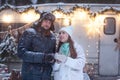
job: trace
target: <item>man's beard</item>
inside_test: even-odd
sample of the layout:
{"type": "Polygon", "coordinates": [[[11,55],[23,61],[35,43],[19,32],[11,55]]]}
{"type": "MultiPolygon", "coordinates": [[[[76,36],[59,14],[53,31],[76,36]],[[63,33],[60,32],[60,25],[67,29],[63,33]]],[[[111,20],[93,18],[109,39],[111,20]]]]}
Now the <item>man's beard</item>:
{"type": "Polygon", "coordinates": [[[40,27],[40,31],[44,36],[49,37],[50,35],[50,29],[44,29],[44,27],[40,27]]]}

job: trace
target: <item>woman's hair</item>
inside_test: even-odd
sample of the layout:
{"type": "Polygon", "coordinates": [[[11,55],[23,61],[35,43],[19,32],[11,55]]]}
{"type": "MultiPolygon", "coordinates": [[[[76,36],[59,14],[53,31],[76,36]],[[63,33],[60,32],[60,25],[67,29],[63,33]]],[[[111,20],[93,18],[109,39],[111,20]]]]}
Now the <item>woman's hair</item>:
{"type": "MultiPolygon", "coordinates": [[[[68,41],[66,42],[68,42],[70,46],[69,45],[70,53],[70,57],[75,58],[77,57],[77,55],[76,51],[74,47],[74,43],[70,36],[69,35],[68,41]]],[[[59,51],[60,47],[63,43],[61,42],[58,43],[57,52],[59,51]]]]}

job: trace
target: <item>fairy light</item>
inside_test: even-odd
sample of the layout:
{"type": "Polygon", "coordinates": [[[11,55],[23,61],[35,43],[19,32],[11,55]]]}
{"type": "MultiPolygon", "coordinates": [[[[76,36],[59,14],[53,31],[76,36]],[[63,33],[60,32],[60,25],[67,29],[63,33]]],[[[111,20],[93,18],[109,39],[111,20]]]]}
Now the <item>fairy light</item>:
{"type": "MultiPolygon", "coordinates": [[[[97,74],[96,68],[97,70],[97,65],[95,64],[98,64],[98,60],[99,46],[99,39],[97,34],[95,37],[88,36],[88,44],[86,50],[86,55],[89,59],[89,56],[92,52],[91,51],[91,46],[93,48],[94,47],[94,50],[97,55],[95,56],[94,61],[92,59],[91,61],[90,63],[88,59],[86,64],[90,67],[86,68],[88,69],[88,72],[87,73],[92,76],[95,74],[97,74]],[[94,39],[95,43],[91,45],[91,43],[94,39]],[[95,45],[96,46],[94,46],[94,45],[95,45]],[[89,50],[90,50],[90,51],[89,52],[89,50]],[[89,54],[89,55],[88,55],[88,54],[89,54]]],[[[91,59],[93,58],[90,58],[91,59]]]]}
{"type": "Polygon", "coordinates": [[[2,19],[4,23],[5,22],[8,23],[12,22],[13,18],[11,15],[4,15],[2,19]]]}
{"type": "Polygon", "coordinates": [[[66,18],[65,18],[63,22],[63,23],[65,26],[69,26],[71,23],[70,19],[66,18]]]}
{"type": "MultiPolygon", "coordinates": [[[[88,43],[86,52],[86,56],[88,57],[89,56],[89,52],[90,44],[88,43]]],[[[89,39],[88,41],[89,42],[91,38],[89,36],[88,40],[89,39]]]]}
{"type": "Polygon", "coordinates": [[[80,8],[79,8],[75,10],[74,13],[74,17],[78,18],[83,21],[87,19],[88,17],[88,12],[80,8]],[[83,17],[83,18],[82,19],[82,17],[83,17]]]}
{"type": "Polygon", "coordinates": [[[56,19],[58,22],[61,21],[62,21],[62,25],[67,26],[69,26],[71,23],[70,17],[66,14],[61,11],[54,11],[53,14],[55,15],[56,19]]]}
{"type": "Polygon", "coordinates": [[[38,18],[39,20],[40,15],[34,12],[36,11],[32,10],[29,10],[28,12],[22,13],[22,16],[21,17],[24,22],[29,23],[36,21],[38,18]]]}
{"type": "Polygon", "coordinates": [[[88,12],[84,11],[76,10],[78,11],[74,11],[72,17],[73,21],[75,18],[75,20],[79,20],[79,21],[84,22],[82,23],[79,24],[85,24],[83,23],[85,22],[83,21],[87,21],[86,25],[83,26],[84,27],[85,26],[86,32],[88,36],[88,44],[87,44],[85,52],[86,58],[88,58],[86,62],[86,63],[89,67],[88,73],[91,75],[94,75],[96,73],[95,70],[96,64],[98,64],[98,60],[99,46],[99,39],[98,41],[99,37],[98,36],[100,35],[101,29],[101,27],[102,29],[104,24],[105,26],[104,22],[104,18],[106,17],[100,15],[91,19],[88,15],[88,12]],[[94,54],[95,52],[95,58],[92,58],[90,55],[94,54]],[[96,42],[93,44],[91,44],[92,41],[96,42]],[[91,48],[93,48],[94,46],[94,50],[91,50],[91,48]],[[80,18],[83,17],[85,18],[80,18]],[[90,59],[92,60],[89,60],[90,59]]]}
{"type": "Polygon", "coordinates": [[[15,19],[17,19],[13,16],[18,14],[14,11],[10,9],[6,9],[6,10],[1,11],[1,16],[2,20],[1,18],[2,22],[7,23],[13,23],[14,21],[15,20],[17,22],[15,19]]]}
{"type": "Polygon", "coordinates": [[[54,14],[56,18],[64,18],[64,14],[63,13],[59,11],[56,11],[52,13],[54,14]]]}
{"type": "Polygon", "coordinates": [[[93,19],[89,19],[90,22],[89,23],[86,27],[86,31],[88,36],[94,37],[98,34],[102,35],[100,33],[102,32],[100,31],[103,27],[105,25],[104,21],[105,17],[104,15],[98,15],[93,19]]]}
{"type": "Polygon", "coordinates": [[[90,45],[87,46],[90,47],[90,45]]]}

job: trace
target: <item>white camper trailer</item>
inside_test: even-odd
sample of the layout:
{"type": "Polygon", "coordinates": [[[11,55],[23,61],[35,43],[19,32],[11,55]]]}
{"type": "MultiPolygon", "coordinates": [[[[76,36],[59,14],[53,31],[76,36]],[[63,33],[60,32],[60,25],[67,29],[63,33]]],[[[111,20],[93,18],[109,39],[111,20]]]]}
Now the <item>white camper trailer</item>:
{"type": "MultiPolygon", "coordinates": [[[[86,56],[87,60],[86,63],[90,63],[98,66],[97,68],[97,72],[96,74],[108,76],[116,76],[120,75],[120,53],[119,49],[115,50],[117,43],[114,42],[114,39],[120,37],[120,5],[118,4],[76,4],[56,3],[52,3],[50,4],[45,4],[22,6],[12,6],[6,5],[10,7],[6,9],[10,11],[16,11],[18,12],[13,15],[16,16],[16,15],[19,17],[15,17],[15,21],[14,19],[12,23],[25,23],[30,22],[24,20],[19,13],[24,13],[24,15],[28,16],[28,19],[31,20],[37,20],[39,16],[37,14],[31,15],[33,14],[32,12],[29,16],[29,10],[34,9],[34,10],[39,12],[48,11],[53,13],[56,17],[55,28],[55,32],[57,32],[60,28],[65,26],[68,25],[72,25],[74,28],[74,34],[75,32],[74,39],[80,44],[83,46],[86,56]],[[25,13],[26,11],[26,15],[25,13]]],[[[1,16],[0,20],[0,22],[5,23],[1,16]]],[[[5,7],[1,7],[2,11],[1,12],[4,10],[6,10],[5,7]]],[[[23,28],[21,27],[18,29],[14,29],[15,32],[15,30],[17,31],[23,28]]],[[[0,13],[0,14],[2,17],[3,13],[0,13]]]]}

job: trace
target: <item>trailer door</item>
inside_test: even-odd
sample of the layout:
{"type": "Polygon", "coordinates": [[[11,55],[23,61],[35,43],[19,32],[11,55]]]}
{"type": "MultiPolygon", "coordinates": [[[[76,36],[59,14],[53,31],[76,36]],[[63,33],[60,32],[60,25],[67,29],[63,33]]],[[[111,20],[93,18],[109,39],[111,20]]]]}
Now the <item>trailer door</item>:
{"type": "Polygon", "coordinates": [[[99,73],[100,75],[104,75],[111,76],[118,75],[119,69],[119,50],[115,51],[116,43],[114,41],[115,38],[118,37],[119,37],[119,27],[116,20],[118,20],[114,17],[107,17],[104,19],[105,25],[102,30],[104,30],[100,32],[102,32],[102,35],[100,37],[100,46],[99,61],[99,73]]]}

